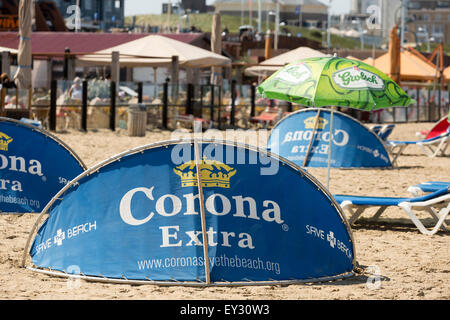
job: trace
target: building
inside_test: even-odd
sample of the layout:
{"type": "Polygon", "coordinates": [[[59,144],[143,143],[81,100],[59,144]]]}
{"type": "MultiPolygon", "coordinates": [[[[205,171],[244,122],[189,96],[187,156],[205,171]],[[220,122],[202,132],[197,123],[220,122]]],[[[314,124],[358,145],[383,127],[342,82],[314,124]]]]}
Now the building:
{"type": "Polygon", "coordinates": [[[406,35],[409,42],[415,42],[424,43],[429,42],[442,43],[450,43],[450,1],[420,0],[422,1],[409,1],[408,6],[408,21],[407,26],[409,31],[406,35]]]}
{"type": "MultiPolygon", "coordinates": [[[[70,31],[75,29],[74,24],[74,20],[75,11],[73,6],[79,4],[80,8],[80,21],[81,19],[80,31],[93,31],[100,30],[107,31],[111,28],[117,27],[119,28],[124,26],[124,0],[56,0],[52,1],[44,0],[35,0],[35,8],[34,12],[35,20],[34,31],[70,31]],[[71,20],[73,27],[70,25],[71,20]]],[[[19,0],[2,0],[0,3],[0,31],[18,31],[18,8],[19,0]]]]}
{"type": "MultiPolygon", "coordinates": [[[[171,13],[179,14],[186,13],[206,13],[212,11],[214,11],[214,7],[210,6],[206,4],[206,0],[183,0],[179,1],[171,1],[171,13]]],[[[162,14],[167,14],[169,6],[167,2],[162,4],[162,14]]]]}
{"type": "Polygon", "coordinates": [[[38,0],[39,3],[46,2],[54,2],[59,10],[64,19],[69,19],[75,12],[70,10],[70,7],[79,3],[81,12],[81,30],[91,31],[98,29],[105,31],[115,27],[119,28],[124,26],[124,0],[56,0],[50,1],[42,0],[38,0]]]}
{"type": "Polygon", "coordinates": [[[383,42],[386,43],[389,41],[389,35],[390,31],[396,24],[400,22],[401,6],[401,0],[352,0],[352,14],[362,15],[368,18],[372,17],[377,18],[377,25],[376,29],[371,29],[372,33],[381,36],[383,42]]]}
{"type": "MultiPolygon", "coordinates": [[[[317,0],[284,0],[279,3],[280,13],[280,21],[290,25],[309,25],[322,27],[326,25],[328,14],[328,6],[317,0]]],[[[247,24],[249,18],[258,19],[258,3],[261,2],[261,22],[263,30],[269,22],[273,23],[275,19],[275,14],[277,5],[275,0],[256,0],[252,1],[232,0],[216,0],[213,5],[216,12],[223,14],[234,15],[238,15],[244,18],[244,23],[247,24]]]]}

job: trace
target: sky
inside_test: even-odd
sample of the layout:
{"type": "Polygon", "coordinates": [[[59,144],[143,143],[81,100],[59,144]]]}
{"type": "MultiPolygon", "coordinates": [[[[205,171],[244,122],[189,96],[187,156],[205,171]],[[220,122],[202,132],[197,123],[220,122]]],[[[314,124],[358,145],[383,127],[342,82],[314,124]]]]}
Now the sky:
{"type": "MultiPolygon", "coordinates": [[[[125,15],[127,16],[139,14],[161,14],[162,2],[168,2],[168,0],[149,0],[145,1],[139,0],[125,0],[125,15]]],[[[350,8],[351,2],[350,0],[332,0],[332,8],[331,10],[332,14],[339,14],[349,12],[350,8]]],[[[207,0],[207,4],[210,5],[214,3],[214,0],[207,0]]],[[[320,0],[327,5],[328,0],[320,0]]],[[[257,3],[257,0],[253,0],[254,3],[257,3]]]]}

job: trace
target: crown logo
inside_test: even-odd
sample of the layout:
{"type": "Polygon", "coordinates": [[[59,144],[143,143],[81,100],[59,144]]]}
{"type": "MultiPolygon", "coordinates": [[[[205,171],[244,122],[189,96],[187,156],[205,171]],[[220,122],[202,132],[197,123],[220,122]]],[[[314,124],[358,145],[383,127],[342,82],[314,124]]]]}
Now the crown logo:
{"type": "Polygon", "coordinates": [[[13,141],[13,139],[7,135],[1,132],[0,133],[0,150],[4,151],[8,151],[8,144],[13,141]]]}
{"type": "MultiPolygon", "coordinates": [[[[211,187],[230,188],[230,178],[236,174],[236,170],[221,162],[214,160],[208,160],[204,157],[199,165],[201,178],[202,187],[211,187]]],[[[195,161],[191,160],[173,169],[176,174],[181,177],[181,187],[198,186],[197,178],[196,165],[195,161]]]]}
{"type": "MultiPolygon", "coordinates": [[[[314,127],[315,117],[311,117],[304,120],[305,128],[308,129],[314,129],[314,127]]],[[[317,128],[323,130],[328,123],[328,120],[327,120],[323,118],[319,117],[317,124],[317,128]]]]}

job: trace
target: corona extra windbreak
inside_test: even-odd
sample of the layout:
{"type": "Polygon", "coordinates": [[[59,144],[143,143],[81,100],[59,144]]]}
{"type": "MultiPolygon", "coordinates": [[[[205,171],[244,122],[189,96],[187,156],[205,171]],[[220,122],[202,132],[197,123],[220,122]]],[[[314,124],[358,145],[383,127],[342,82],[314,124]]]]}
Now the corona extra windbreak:
{"type": "Polygon", "coordinates": [[[268,143],[268,149],[291,161],[300,166],[311,167],[327,167],[329,162],[330,167],[341,168],[367,168],[392,167],[391,161],[383,143],[380,138],[357,120],[343,113],[337,111],[333,111],[332,142],[330,146],[330,111],[326,109],[319,108],[315,109],[306,109],[295,112],[286,117],[276,124],[271,133],[268,143]],[[315,118],[318,112],[320,112],[316,127],[314,131],[315,118]],[[305,164],[305,158],[308,153],[308,158],[305,164]],[[330,162],[329,156],[331,146],[330,162]]]}
{"type": "Polygon", "coordinates": [[[224,142],[180,140],[139,147],[116,156],[87,170],[59,192],[53,203],[47,206],[49,217],[38,231],[31,246],[26,248],[31,256],[34,267],[42,271],[52,270],[60,275],[71,266],[76,266],[84,276],[90,279],[147,283],[204,285],[210,278],[210,284],[313,281],[320,279],[333,279],[352,275],[355,261],[355,252],[351,232],[341,211],[332,198],[314,178],[293,164],[256,148],[224,142]],[[267,167],[278,168],[270,174],[262,174],[267,167]],[[198,158],[194,157],[196,145],[199,151],[198,158]],[[256,163],[248,159],[259,159],[256,163]]]}
{"type": "Polygon", "coordinates": [[[0,118],[0,213],[19,213],[40,212],[56,193],[70,180],[84,171],[85,167],[81,160],[74,155],[62,141],[37,128],[12,119],[0,118]]]}

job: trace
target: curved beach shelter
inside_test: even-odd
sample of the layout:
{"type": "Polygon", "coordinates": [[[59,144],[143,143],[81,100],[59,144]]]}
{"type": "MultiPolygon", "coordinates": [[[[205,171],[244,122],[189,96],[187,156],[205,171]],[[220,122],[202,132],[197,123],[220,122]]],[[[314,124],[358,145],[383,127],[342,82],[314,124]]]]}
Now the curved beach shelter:
{"type": "Polygon", "coordinates": [[[174,140],[139,147],[114,156],[92,167],[74,179],[58,193],[42,211],[30,233],[24,252],[22,266],[27,266],[27,258],[32,258],[28,269],[61,277],[73,276],[70,267],[76,265],[78,276],[86,280],[123,283],[203,286],[208,285],[254,285],[322,281],[344,278],[354,275],[355,251],[351,230],[338,204],[317,180],[294,164],[268,152],[250,146],[215,140],[174,140]],[[45,215],[47,219],[37,228],[45,215]]]}
{"type": "Polygon", "coordinates": [[[24,213],[41,212],[45,206],[59,190],[73,178],[82,173],[87,168],[80,158],[63,142],[48,132],[37,127],[12,119],[0,117],[0,213],[24,213]]]}
{"type": "Polygon", "coordinates": [[[120,65],[126,67],[170,67],[171,65],[173,56],[178,56],[178,62],[180,67],[191,68],[202,68],[214,66],[220,66],[227,67],[231,66],[231,60],[224,56],[171,38],[158,35],[151,35],[103,50],[98,51],[94,54],[81,56],[76,60],[78,65],[111,65],[111,54],[114,52],[119,52],[120,65]]]}
{"type": "Polygon", "coordinates": [[[328,161],[333,168],[381,168],[392,167],[389,155],[381,139],[363,124],[352,117],[339,111],[333,111],[333,144],[329,156],[330,118],[331,111],[328,109],[317,108],[300,110],[290,114],[279,121],[272,130],[267,145],[269,150],[293,162],[300,167],[328,167],[328,161]],[[318,116],[317,125],[315,130],[314,125],[318,116]]]}
{"type": "Polygon", "coordinates": [[[308,47],[300,47],[261,62],[258,66],[249,67],[245,69],[245,75],[250,76],[255,76],[264,77],[268,76],[272,74],[285,65],[297,60],[300,59],[316,57],[326,57],[327,55],[317,50],[312,49],[308,47]]]}

